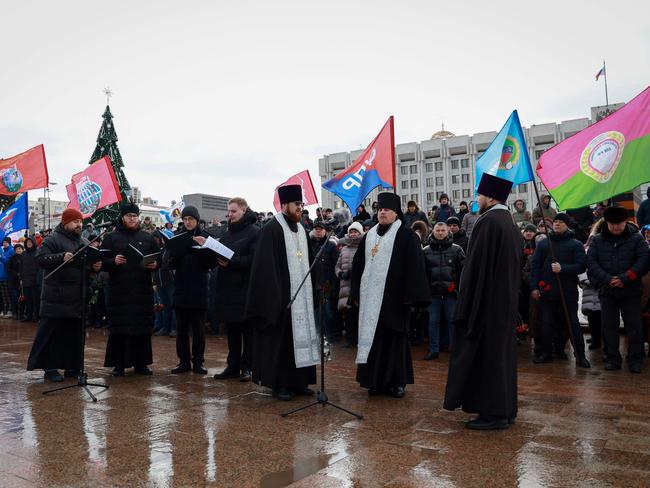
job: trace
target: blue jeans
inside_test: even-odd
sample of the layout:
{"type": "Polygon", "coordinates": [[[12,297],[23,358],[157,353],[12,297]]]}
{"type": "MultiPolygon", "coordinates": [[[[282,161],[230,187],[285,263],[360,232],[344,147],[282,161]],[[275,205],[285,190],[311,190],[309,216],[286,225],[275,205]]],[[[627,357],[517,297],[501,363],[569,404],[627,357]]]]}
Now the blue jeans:
{"type": "Polygon", "coordinates": [[[448,296],[443,297],[433,297],[429,309],[429,352],[439,353],[440,331],[441,318],[446,323],[448,332],[450,346],[452,341],[453,323],[456,305],[456,297],[448,296]]]}
{"type": "Polygon", "coordinates": [[[164,306],[161,312],[156,313],[154,330],[163,330],[168,333],[176,330],[176,320],[174,311],[172,307],[173,301],[174,285],[170,283],[168,285],[159,287],[158,296],[159,302],[164,306]]]}

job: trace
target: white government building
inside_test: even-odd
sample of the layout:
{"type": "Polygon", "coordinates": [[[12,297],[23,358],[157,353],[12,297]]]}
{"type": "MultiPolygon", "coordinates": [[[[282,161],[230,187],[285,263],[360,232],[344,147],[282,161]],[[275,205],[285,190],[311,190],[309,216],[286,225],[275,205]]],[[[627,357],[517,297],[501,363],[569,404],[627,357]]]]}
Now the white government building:
{"type": "MultiPolygon", "coordinates": [[[[470,202],[473,198],[475,185],[475,163],[496,136],[497,131],[457,136],[448,131],[442,130],[434,133],[430,140],[396,144],[396,162],[397,193],[400,195],[404,208],[409,200],[415,201],[422,210],[427,211],[434,205],[438,205],[439,196],[443,193],[449,194],[452,205],[457,208],[460,201],[470,202]]],[[[523,129],[532,166],[535,168],[542,153],[549,148],[575,134],[601,118],[605,107],[591,107],[591,118],[574,119],[560,122],[535,125],[523,129]]],[[[363,151],[362,149],[326,155],[319,159],[319,173],[322,184],[353,164],[363,151]]],[[[516,199],[523,199],[531,211],[536,205],[534,188],[529,183],[514,186],[507,202],[511,205],[516,199]]],[[[335,209],[343,206],[343,202],[334,194],[323,188],[321,197],[322,207],[335,209]]],[[[372,202],[376,200],[379,189],[374,189],[363,202],[369,209],[372,202]]],[[[547,193],[542,183],[535,177],[540,193],[547,193]]],[[[609,109],[614,111],[624,104],[610,104],[609,109]]]]}

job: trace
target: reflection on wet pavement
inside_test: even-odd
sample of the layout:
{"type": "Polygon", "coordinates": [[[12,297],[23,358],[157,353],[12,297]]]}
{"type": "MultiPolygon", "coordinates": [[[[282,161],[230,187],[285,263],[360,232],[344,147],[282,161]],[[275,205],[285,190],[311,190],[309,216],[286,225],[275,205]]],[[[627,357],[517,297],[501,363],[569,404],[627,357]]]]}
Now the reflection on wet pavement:
{"type": "MultiPolygon", "coordinates": [[[[621,371],[605,373],[597,354],[591,354],[593,369],[577,372],[570,361],[535,366],[530,363],[527,350],[520,348],[520,415],[512,429],[492,434],[464,430],[465,414],[440,410],[446,375],[446,354],[438,361],[415,361],[416,385],[409,386],[406,398],[371,397],[355,385],[354,352],[333,346],[333,360],[327,364],[330,400],[365,415],[359,421],[333,408],[319,406],[283,419],[278,414],[306,399],[287,404],[272,399],[263,388],[234,381],[214,381],[212,374],[224,368],[227,349],[225,338],[208,336],[206,363],[211,375],[170,375],[168,370],[176,364],[174,339],[154,336],[154,377],[112,378],[102,364],[106,337],[104,331],[89,331],[87,357],[89,377],[105,381],[111,389],[97,392],[99,403],[92,403],[80,388],[43,396],[42,374],[23,370],[36,326],[0,319],[0,486],[114,486],[325,487],[612,486],[650,486],[650,365],[640,376],[621,371]]],[[[414,348],[414,358],[424,356],[424,348],[414,348]]]]}

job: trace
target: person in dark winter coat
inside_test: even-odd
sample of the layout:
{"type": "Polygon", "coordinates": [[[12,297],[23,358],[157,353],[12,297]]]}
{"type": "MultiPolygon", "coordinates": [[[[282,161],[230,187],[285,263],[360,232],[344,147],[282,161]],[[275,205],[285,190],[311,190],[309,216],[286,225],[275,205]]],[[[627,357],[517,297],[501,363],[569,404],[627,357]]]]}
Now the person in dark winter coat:
{"type": "Polygon", "coordinates": [[[566,212],[573,221],[572,229],[575,234],[575,238],[584,244],[587,240],[591,228],[594,222],[594,217],[593,212],[590,206],[587,206],[576,209],[570,210],[566,212]]]}
{"type": "Polygon", "coordinates": [[[332,219],[325,220],[325,222],[330,228],[333,232],[335,236],[339,239],[343,238],[347,234],[347,230],[352,221],[352,216],[349,209],[345,207],[342,207],[333,212],[333,216],[332,219]]]}
{"type": "MultiPolygon", "coordinates": [[[[73,255],[86,241],[81,237],[83,216],[78,210],[69,208],[63,212],[61,222],[49,237],[45,239],[37,255],[37,264],[49,273],[64,263],[68,263],[46,279],[43,284],[40,311],[41,319],[28,361],[27,370],[45,369],[45,380],[59,382],[63,380],[57,369],[65,369],[65,377],[76,377],[83,366],[82,310],[85,305],[82,299],[82,271],[80,262],[73,259],[73,255]]],[[[93,270],[98,271],[101,266],[99,262],[93,264],[93,270]]]]}
{"type": "Polygon", "coordinates": [[[24,321],[32,321],[37,322],[39,318],[40,292],[40,284],[38,263],[36,258],[37,254],[37,248],[36,243],[33,237],[28,237],[25,241],[25,252],[20,255],[20,278],[26,306],[24,321]]]}
{"type": "Polygon", "coordinates": [[[562,212],[556,215],[553,221],[553,232],[549,234],[549,238],[541,241],[534,252],[530,286],[532,298],[540,301],[542,317],[542,352],[533,359],[533,363],[545,363],[553,361],[552,353],[555,345],[555,352],[563,357],[566,333],[555,331],[558,324],[566,330],[569,326],[574,342],[574,353],[577,367],[589,368],[590,364],[585,355],[585,344],[578,318],[578,276],[586,270],[586,256],[582,244],[574,238],[574,233],[569,229],[570,217],[562,212]],[[569,316],[570,323],[567,325],[560,294],[564,293],[564,298],[569,316]],[[556,276],[560,278],[561,292],[556,276]],[[550,243],[553,247],[553,255],[550,251],[550,243]]]}
{"type": "Polygon", "coordinates": [[[358,308],[352,307],[348,304],[351,284],[351,275],[353,259],[357,251],[361,238],[364,233],[363,228],[360,222],[354,222],[348,229],[348,235],[346,236],[345,245],[341,248],[335,268],[335,272],[340,281],[338,300],[338,310],[344,314],[346,334],[346,347],[356,347],[358,336],[358,308]]]}
{"type": "Polygon", "coordinates": [[[12,302],[9,284],[9,276],[7,271],[7,267],[12,256],[15,254],[10,237],[5,237],[2,241],[2,247],[0,250],[0,297],[2,301],[2,318],[10,318],[13,316],[12,309],[12,302]]]}
{"type": "Polygon", "coordinates": [[[144,255],[160,252],[151,234],[140,229],[139,214],[139,207],[132,203],[125,203],[120,206],[120,220],[115,229],[104,238],[101,248],[106,256],[102,260],[102,268],[109,273],[109,294],[108,301],[109,333],[104,366],[113,368],[113,376],[123,377],[125,368],[134,367],[136,374],[151,375],[152,371],[148,367],[153,361],[151,338],[154,320],[152,272],[156,269],[158,262],[152,262],[144,268],[137,264],[127,262],[127,248],[131,245],[139,250],[144,255]]]}
{"type": "MultiPolygon", "coordinates": [[[[192,247],[183,251],[173,251],[169,253],[169,268],[175,271],[175,279],[173,299],[173,306],[176,316],[177,331],[176,340],[176,349],[179,360],[179,364],[171,370],[172,374],[178,374],[192,371],[199,374],[207,374],[207,369],[203,367],[204,360],[205,342],[204,320],[208,304],[208,271],[216,266],[216,253],[208,249],[199,249],[192,247]],[[192,346],[190,350],[189,332],[192,336],[192,346]]],[[[189,205],[183,208],[181,215],[184,226],[184,232],[192,234],[195,245],[203,246],[211,236],[199,227],[200,216],[196,207],[189,205]]]]}
{"type": "Polygon", "coordinates": [[[20,308],[19,298],[21,294],[20,275],[20,256],[24,251],[24,246],[20,243],[14,244],[14,253],[9,260],[7,266],[8,283],[12,302],[12,311],[17,319],[22,319],[22,312],[20,308]]]}
{"type": "Polygon", "coordinates": [[[440,222],[435,224],[433,231],[424,250],[425,263],[431,297],[431,304],[429,308],[429,350],[424,359],[428,360],[437,359],[439,355],[440,324],[447,324],[450,345],[453,335],[453,321],[455,315],[458,285],[465,256],[463,249],[453,242],[453,237],[445,223],[440,222]]]}
{"type": "MultiPolygon", "coordinates": [[[[336,246],[329,238],[329,229],[326,223],[317,222],[311,234],[311,244],[314,257],[324,245],[325,248],[321,254],[314,268],[317,284],[317,289],[323,292],[324,300],[322,314],[323,324],[327,340],[333,343],[336,339],[334,328],[334,309],[333,302],[335,298],[331,295],[336,281],[335,271],[335,267],[338,260],[339,253],[336,246]]],[[[320,327],[319,318],[322,315],[320,310],[315,315],[317,327],[320,327]]]]}
{"type": "Polygon", "coordinates": [[[543,217],[549,221],[549,227],[551,226],[550,223],[558,212],[550,205],[551,199],[549,195],[545,194],[541,196],[541,203],[542,207],[538,204],[533,211],[532,217],[533,221],[532,223],[538,226],[543,217]]]}
{"type": "Polygon", "coordinates": [[[465,215],[461,223],[461,229],[465,231],[468,238],[470,238],[475,224],[479,217],[478,213],[477,211],[473,211],[472,207],[475,203],[471,201],[470,206],[469,213],[465,215]]]}
{"type": "Polygon", "coordinates": [[[419,209],[415,201],[409,201],[407,204],[407,209],[403,217],[404,225],[408,228],[412,228],[413,223],[417,221],[421,221],[429,227],[429,222],[425,213],[419,209]]]}
{"type": "Polygon", "coordinates": [[[631,373],[640,373],[642,360],[644,355],[644,342],[642,334],[641,307],[642,283],[641,278],[649,271],[650,261],[648,246],[641,235],[627,221],[627,211],[623,207],[613,206],[606,209],[604,213],[606,224],[602,226],[600,235],[595,235],[589,246],[587,257],[588,276],[591,284],[600,290],[603,336],[607,353],[605,369],[609,371],[621,369],[622,359],[619,349],[619,314],[622,315],[628,341],[628,367],[631,373]]]}
{"type": "Polygon", "coordinates": [[[353,221],[358,222],[356,221],[362,222],[371,218],[370,214],[366,211],[365,206],[366,205],[361,204],[357,207],[357,211],[356,214],[353,219],[353,221]]]}
{"type": "Polygon", "coordinates": [[[314,225],[313,221],[309,218],[309,211],[305,209],[302,213],[301,219],[301,223],[305,229],[309,232],[313,229],[314,225]]]}
{"type": "Polygon", "coordinates": [[[164,242],[174,234],[167,234],[160,230],[156,230],[152,234],[163,256],[160,266],[152,275],[153,281],[154,291],[162,308],[159,312],[155,324],[154,336],[165,336],[176,337],[176,317],[173,308],[173,301],[175,274],[174,270],[170,269],[169,253],[165,253],[164,242]]]}
{"type": "Polygon", "coordinates": [[[457,216],[461,225],[465,216],[465,215],[469,214],[469,209],[468,205],[466,201],[461,201],[459,204],[459,211],[456,216],[457,216]]]}
{"type": "Polygon", "coordinates": [[[433,223],[440,222],[446,222],[448,218],[457,215],[454,209],[451,205],[447,194],[444,193],[440,195],[439,200],[440,206],[435,210],[433,218],[433,223]]]}
{"type": "Polygon", "coordinates": [[[647,192],[647,199],[641,203],[638,210],[636,215],[637,223],[641,229],[643,226],[650,224],[650,187],[648,187],[647,192]]]}
{"type": "Polygon", "coordinates": [[[447,219],[446,223],[453,240],[453,243],[461,247],[464,253],[467,251],[468,244],[469,242],[469,238],[464,230],[460,226],[460,220],[455,216],[447,219]]]}
{"type": "Polygon", "coordinates": [[[259,235],[259,229],[255,224],[255,214],[248,206],[247,202],[242,198],[232,198],[228,204],[228,228],[220,242],[235,252],[230,262],[221,261],[216,284],[216,313],[218,319],[226,324],[228,339],[228,349],[227,366],[225,370],[215,375],[215,379],[238,378],[243,382],[250,381],[252,364],[252,325],[244,319],[245,303],[250,277],[252,264],[259,235]]]}

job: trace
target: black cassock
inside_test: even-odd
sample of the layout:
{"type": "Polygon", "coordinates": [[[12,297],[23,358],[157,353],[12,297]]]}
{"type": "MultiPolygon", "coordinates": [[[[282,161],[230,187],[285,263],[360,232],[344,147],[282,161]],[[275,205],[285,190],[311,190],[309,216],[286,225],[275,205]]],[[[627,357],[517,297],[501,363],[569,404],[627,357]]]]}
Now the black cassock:
{"type": "Polygon", "coordinates": [[[479,218],[473,230],[460,282],[444,405],[445,409],[451,410],[461,407],[466,412],[479,414],[484,417],[515,418],[517,413],[517,365],[516,326],[518,310],[518,296],[521,279],[520,262],[523,242],[508,210],[503,208],[491,208],[479,218]]]}
{"type": "MultiPolygon", "coordinates": [[[[293,343],[291,312],[287,307],[291,297],[287,255],[282,225],[274,218],[264,226],[260,233],[253,260],[246,307],[246,316],[254,331],[252,362],[252,373],[253,381],[269,388],[286,388],[300,392],[310,384],[316,384],[316,366],[296,368],[293,343]]],[[[286,220],[290,228],[299,232],[306,232],[302,226],[286,220]]],[[[313,257],[307,236],[309,252],[309,264],[313,262],[313,257]]],[[[312,274],[312,288],[317,289],[312,274]]]]}
{"type": "MultiPolygon", "coordinates": [[[[363,388],[381,390],[413,383],[414,379],[409,337],[409,328],[411,313],[411,306],[426,307],[430,301],[430,296],[423,254],[419,238],[412,230],[402,225],[396,233],[385,285],[381,308],[373,341],[366,364],[358,364],[356,379],[363,388]]],[[[364,236],[354,257],[351,278],[351,286],[350,303],[359,301],[361,280],[365,267],[366,236],[364,236]]],[[[389,228],[380,226],[378,235],[383,235],[389,228]]]]}

